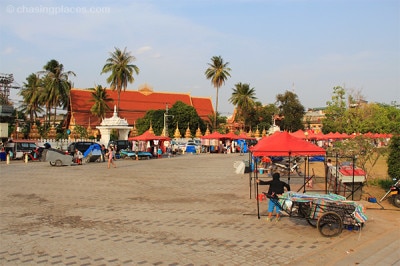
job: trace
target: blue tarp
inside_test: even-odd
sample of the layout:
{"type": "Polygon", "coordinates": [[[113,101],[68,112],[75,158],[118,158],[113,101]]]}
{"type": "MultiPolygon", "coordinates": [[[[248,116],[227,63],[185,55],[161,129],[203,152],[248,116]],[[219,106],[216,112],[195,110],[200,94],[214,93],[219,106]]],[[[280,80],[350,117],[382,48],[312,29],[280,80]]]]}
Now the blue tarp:
{"type": "Polygon", "coordinates": [[[193,145],[190,145],[186,146],[186,153],[196,153],[196,147],[193,145]]]}
{"type": "Polygon", "coordinates": [[[237,143],[240,148],[242,153],[247,153],[248,151],[248,149],[246,141],[242,139],[237,140],[237,143]]]}
{"type": "Polygon", "coordinates": [[[313,156],[315,157],[310,157],[309,160],[311,162],[323,162],[325,161],[325,157],[321,156],[313,156]]]}
{"type": "Polygon", "coordinates": [[[99,144],[95,143],[90,146],[89,147],[84,153],[83,155],[84,157],[85,158],[90,155],[101,155],[101,146],[99,144]]]}

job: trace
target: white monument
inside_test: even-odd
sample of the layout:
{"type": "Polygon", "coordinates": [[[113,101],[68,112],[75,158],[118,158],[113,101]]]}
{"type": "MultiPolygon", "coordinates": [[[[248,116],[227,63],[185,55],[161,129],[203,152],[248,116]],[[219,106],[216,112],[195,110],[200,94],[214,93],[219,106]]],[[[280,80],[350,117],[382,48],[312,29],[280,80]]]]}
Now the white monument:
{"type": "Polygon", "coordinates": [[[95,127],[100,130],[101,137],[100,142],[100,144],[103,144],[107,146],[110,139],[110,137],[112,130],[117,130],[118,132],[119,140],[128,140],[130,129],[131,131],[132,127],[129,127],[127,120],[119,117],[116,110],[116,106],[114,106],[114,112],[112,117],[108,118],[104,118],[101,123],[100,126],[95,127]]]}

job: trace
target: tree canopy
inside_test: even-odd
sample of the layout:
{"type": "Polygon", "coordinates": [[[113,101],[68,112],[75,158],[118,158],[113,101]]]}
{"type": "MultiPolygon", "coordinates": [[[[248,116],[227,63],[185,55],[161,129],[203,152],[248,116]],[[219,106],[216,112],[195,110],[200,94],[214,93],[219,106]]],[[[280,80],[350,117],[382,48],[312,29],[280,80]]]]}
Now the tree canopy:
{"type": "Polygon", "coordinates": [[[300,129],[304,129],[303,122],[302,124],[302,119],[305,113],[305,108],[300,102],[297,95],[294,92],[287,91],[283,94],[278,94],[276,97],[277,103],[279,110],[279,115],[285,117],[281,122],[280,126],[281,130],[285,130],[290,132],[294,132],[300,129]]]}
{"type": "MultiPolygon", "coordinates": [[[[192,136],[194,136],[198,127],[204,133],[206,129],[206,126],[204,122],[198,115],[195,108],[184,103],[180,101],[178,101],[170,108],[168,113],[169,117],[166,117],[168,123],[168,128],[169,136],[172,137],[175,130],[177,125],[178,125],[181,135],[184,136],[187,128],[189,126],[192,136]]],[[[164,128],[164,115],[167,110],[161,109],[159,110],[151,110],[147,112],[145,116],[137,121],[136,125],[138,130],[138,134],[141,134],[148,130],[151,125],[155,134],[160,136],[164,128]]]]}

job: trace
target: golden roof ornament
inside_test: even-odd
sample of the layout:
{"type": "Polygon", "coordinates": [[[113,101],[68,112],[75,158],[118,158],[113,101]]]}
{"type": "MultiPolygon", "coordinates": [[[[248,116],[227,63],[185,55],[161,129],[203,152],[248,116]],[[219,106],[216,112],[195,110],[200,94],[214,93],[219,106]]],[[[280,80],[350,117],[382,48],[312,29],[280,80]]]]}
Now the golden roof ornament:
{"type": "Polygon", "coordinates": [[[33,123],[30,130],[29,137],[31,139],[37,139],[41,136],[40,135],[38,131],[37,127],[35,123],[33,123]]]}
{"type": "Polygon", "coordinates": [[[150,124],[149,133],[154,134],[154,131],[152,127],[152,123],[150,121],[150,124]]]}
{"type": "Polygon", "coordinates": [[[181,138],[181,136],[178,126],[178,122],[176,128],[174,135],[174,138],[181,138]]]}
{"type": "Polygon", "coordinates": [[[258,128],[258,125],[255,133],[255,137],[258,138],[260,137],[260,132],[258,128]]]}
{"type": "Polygon", "coordinates": [[[128,134],[132,137],[134,137],[138,135],[138,133],[136,125],[136,120],[134,123],[134,127],[130,130],[130,134],[128,134]]]}
{"type": "Polygon", "coordinates": [[[262,137],[265,137],[266,135],[266,130],[264,126],[264,129],[262,131],[262,137]]]}
{"type": "Polygon", "coordinates": [[[210,135],[210,132],[208,124],[207,123],[207,128],[205,134],[205,136],[210,135]]]}
{"type": "Polygon", "coordinates": [[[55,124],[53,124],[50,129],[48,134],[48,138],[53,139],[56,137],[56,133],[57,133],[55,128],[54,125],[55,124]]]}
{"type": "Polygon", "coordinates": [[[195,133],[196,138],[198,138],[202,137],[202,134],[200,128],[198,127],[196,131],[196,135],[195,133]]]}
{"type": "Polygon", "coordinates": [[[189,127],[189,123],[188,122],[188,126],[185,133],[185,138],[191,138],[191,132],[189,127]]]}

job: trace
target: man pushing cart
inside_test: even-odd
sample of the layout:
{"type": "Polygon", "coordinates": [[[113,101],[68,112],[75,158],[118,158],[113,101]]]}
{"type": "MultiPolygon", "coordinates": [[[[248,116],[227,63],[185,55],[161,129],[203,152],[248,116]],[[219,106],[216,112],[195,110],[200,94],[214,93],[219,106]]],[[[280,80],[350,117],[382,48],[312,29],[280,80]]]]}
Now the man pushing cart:
{"type": "MultiPolygon", "coordinates": [[[[316,227],[323,236],[327,237],[331,237],[340,235],[344,227],[358,229],[362,228],[367,219],[362,206],[356,202],[347,200],[342,196],[334,194],[311,194],[299,193],[290,191],[290,186],[284,182],[279,180],[279,173],[274,173],[272,181],[266,181],[256,180],[259,185],[271,185],[267,193],[262,193],[269,199],[268,216],[267,221],[271,221],[272,213],[270,206],[276,206],[277,217],[276,221],[279,221],[281,211],[285,212],[289,217],[305,219],[311,226],[316,227]],[[283,192],[285,186],[289,191],[283,192]]],[[[257,197],[257,205],[259,210],[259,201],[260,197],[257,197]]]]}

